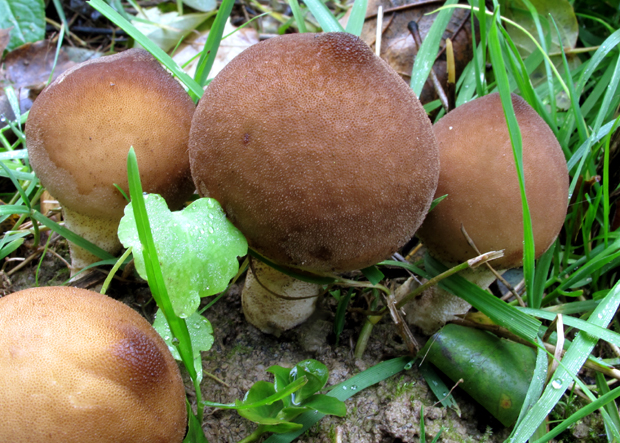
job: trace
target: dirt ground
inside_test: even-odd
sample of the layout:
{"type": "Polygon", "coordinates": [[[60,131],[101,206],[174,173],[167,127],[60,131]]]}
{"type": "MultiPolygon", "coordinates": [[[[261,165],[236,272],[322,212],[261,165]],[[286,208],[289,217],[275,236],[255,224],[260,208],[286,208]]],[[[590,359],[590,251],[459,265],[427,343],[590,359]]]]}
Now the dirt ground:
{"type": "MultiPolygon", "coordinates": [[[[406,355],[406,348],[396,333],[395,328],[386,321],[375,326],[363,359],[357,361],[352,354],[362,323],[362,317],[355,314],[349,314],[338,347],[332,329],[336,302],[326,297],[317,313],[307,323],[278,337],[264,334],[246,322],[242,311],[240,297],[241,285],[230,287],[227,294],[204,314],[213,325],[215,341],[211,351],[203,353],[203,369],[224,381],[226,386],[206,376],[202,384],[203,398],[214,402],[229,403],[242,398],[246,391],[258,380],[273,381],[272,375],[265,370],[275,364],[290,368],[302,360],[313,358],[325,364],[330,372],[328,387],[343,381],[384,360],[406,355]]],[[[468,442],[502,442],[510,433],[466,395],[457,389],[454,394],[460,408],[460,418],[453,410],[434,405],[437,401],[415,366],[363,391],[346,401],[348,414],[343,418],[327,416],[296,441],[306,443],[348,442],[363,443],[375,443],[420,442],[420,412],[423,406],[427,441],[431,441],[440,429],[444,429],[439,440],[445,443],[468,442]]],[[[236,443],[251,433],[257,425],[239,416],[235,411],[206,408],[203,428],[210,443],[236,443]]],[[[131,275],[126,281],[114,281],[107,294],[128,304],[152,321],[155,307],[145,282],[131,275]]],[[[46,286],[61,284],[68,278],[68,272],[60,260],[48,253],[39,272],[39,285],[46,286]]],[[[4,282],[4,293],[35,286],[36,260],[4,282]]],[[[105,275],[95,275],[79,286],[98,291],[105,275]]],[[[61,239],[55,246],[55,250],[66,257],[66,247],[61,239]]],[[[185,376],[190,400],[194,400],[189,376],[185,376]]]]}

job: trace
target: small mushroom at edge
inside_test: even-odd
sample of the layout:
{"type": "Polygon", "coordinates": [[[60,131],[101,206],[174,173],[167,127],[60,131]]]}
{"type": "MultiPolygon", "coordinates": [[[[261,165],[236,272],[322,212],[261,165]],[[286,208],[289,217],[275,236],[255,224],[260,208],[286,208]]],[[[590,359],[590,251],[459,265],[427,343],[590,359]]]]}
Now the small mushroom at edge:
{"type": "MultiPolygon", "coordinates": [[[[172,208],[178,209],[195,189],[191,179],[187,147],[192,116],[195,106],[180,84],[145,50],[133,49],[121,53],[84,62],[63,73],[40,94],[33,104],[26,126],[27,148],[33,169],[45,187],[62,204],[66,227],[114,255],[121,247],[117,237],[118,225],[127,201],[113,185],[117,184],[127,193],[126,157],[130,147],[134,146],[140,165],[142,185],[146,192],[161,194],[172,208]]],[[[73,272],[99,260],[86,251],[70,243],[73,272]]]]}
{"type": "Polygon", "coordinates": [[[74,287],[42,287],[24,290],[0,298],[0,412],[2,418],[0,441],[15,443],[49,442],[54,443],[115,443],[121,441],[129,443],[150,443],[157,442],[180,443],[185,435],[187,420],[184,385],[177,365],[164,341],[145,319],[129,307],[104,295],[74,287]]]}
{"type": "MultiPolygon", "coordinates": [[[[511,142],[499,94],[494,93],[469,102],[451,111],[433,126],[439,146],[441,168],[436,197],[449,195],[428,214],[417,234],[432,256],[448,265],[454,265],[476,257],[478,253],[471,247],[461,230],[462,225],[481,253],[503,250],[504,256],[489,263],[500,272],[522,265],[523,251],[523,217],[521,197],[511,142]]],[[[525,188],[532,221],[536,258],[540,257],[554,242],[563,225],[567,209],[569,180],[565,157],[555,136],[544,120],[521,97],[512,94],[512,102],[522,136],[525,188]]],[[[407,305],[408,320],[430,333],[458,314],[467,313],[470,305],[438,288],[430,292],[407,305]],[[441,309],[441,303],[458,306],[457,312],[441,309]]],[[[475,270],[468,271],[464,276],[485,289],[496,279],[483,265],[475,270]]]]}

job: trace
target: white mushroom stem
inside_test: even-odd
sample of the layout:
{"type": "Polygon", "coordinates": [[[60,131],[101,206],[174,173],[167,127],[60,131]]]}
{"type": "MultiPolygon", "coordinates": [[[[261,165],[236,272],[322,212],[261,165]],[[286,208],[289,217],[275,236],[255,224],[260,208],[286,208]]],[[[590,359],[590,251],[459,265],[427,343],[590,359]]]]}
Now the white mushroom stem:
{"type": "MultiPolygon", "coordinates": [[[[120,220],[95,218],[81,214],[64,207],[63,210],[63,215],[65,222],[65,227],[75,233],[113,255],[117,254],[121,249],[121,244],[118,238],[117,232],[120,220]]],[[[71,257],[71,276],[72,276],[87,266],[101,260],[101,259],[73,243],[69,242],[70,253],[71,257]]]]}
{"type": "Polygon", "coordinates": [[[248,269],[244,288],[242,292],[242,306],[247,321],[265,333],[277,335],[306,321],[315,311],[317,299],[321,291],[321,285],[301,281],[284,274],[262,263],[255,262],[253,269],[248,269]]]}
{"type": "MultiPolygon", "coordinates": [[[[467,313],[472,306],[464,300],[437,286],[433,286],[425,291],[418,297],[406,304],[404,308],[406,315],[407,322],[420,328],[425,334],[430,335],[434,333],[448,322],[467,313]]],[[[485,266],[462,270],[458,275],[486,290],[497,277],[485,266]]],[[[420,284],[415,280],[411,278],[396,290],[396,299],[404,297],[407,293],[411,292],[420,284]]],[[[496,270],[501,276],[507,269],[503,270],[496,270]]]]}

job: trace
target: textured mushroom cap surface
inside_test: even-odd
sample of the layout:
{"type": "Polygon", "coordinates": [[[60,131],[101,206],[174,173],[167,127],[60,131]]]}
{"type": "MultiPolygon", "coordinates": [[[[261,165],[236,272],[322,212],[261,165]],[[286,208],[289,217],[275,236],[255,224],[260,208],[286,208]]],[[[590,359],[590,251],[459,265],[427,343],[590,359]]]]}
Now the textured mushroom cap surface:
{"type": "Polygon", "coordinates": [[[124,304],[92,291],[69,287],[45,287],[16,292],[0,299],[0,419],[0,441],[15,443],[93,443],[138,443],[173,443],[183,441],[186,427],[185,391],[178,367],[163,340],[144,318],[124,304]]]}
{"type": "Polygon", "coordinates": [[[211,82],[194,115],[190,137],[190,159],[192,172],[199,194],[218,199],[231,220],[247,238],[250,246],[272,260],[286,265],[321,271],[342,271],[366,267],[387,257],[411,238],[429,208],[438,178],[438,155],[431,125],[415,94],[385,62],[374,55],[368,46],[356,37],[345,33],[285,35],[254,45],[239,55],[211,82]]]}
{"type": "Polygon", "coordinates": [[[26,129],[28,153],[33,168],[42,183],[61,203],[76,212],[93,217],[121,219],[126,201],[113,184],[117,184],[127,192],[127,153],[133,145],[139,162],[143,188],[147,192],[161,194],[172,207],[179,207],[193,192],[187,147],[194,104],[178,82],[145,50],[133,49],[121,53],[88,61],[67,71],[45,89],[35,101],[30,112],[26,129]]]}
{"type": "MultiPolygon", "coordinates": [[[[446,262],[462,262],[477,255],[467,242],[461,231],[461,223],[481,253],[496,250],[505,250],[505,256],[490,263],[495,267],[504,269],[521,266],[523,256],[523,220],[521,198],[512,147],[499,95],[494,93],[475,100],[454,109],[436,123],[433,128],[439,145],[441,169],[436,196],[449,195],[430,212],[417,234],[433,255],[446,262]]],[[[567,212],[569,178],[565,158],[558,142],[548,125],[522,98],[513,94],[512,101],[521,132],[523,144],[523,162],[526,193],[531,214],[536,258],[548,249],[561,230],[567,212]]]]}

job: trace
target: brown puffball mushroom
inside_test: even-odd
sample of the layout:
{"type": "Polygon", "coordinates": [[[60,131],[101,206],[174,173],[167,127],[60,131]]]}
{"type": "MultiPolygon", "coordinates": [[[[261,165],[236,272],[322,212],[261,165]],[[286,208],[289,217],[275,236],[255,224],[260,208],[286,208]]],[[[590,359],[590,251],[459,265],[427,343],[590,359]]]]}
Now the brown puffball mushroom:
{"type": "Polygon", "coordinates": [[[347,33],[305,34],[279,36],[252,46],[238,56],[210,83],[194,114],[190,138],[190,159],[193,177],[199,194],[217,199],[234,225],[245,235],[251,248],[278,264],[318,272],[337,272],[364,268],[387,258],[412,237],[429,208],[437,181],[439,166],[436,143],[429,120],[415,95],[404,81],[359,38],[347,33]]]}
{"type": "Polygon", "coordinates": [[[145,319],[126,305],[101,294],[73,287],[41,287],[16,292],[0,299],[0,417],[0,441],[15,443],[140,443],[179,443],[183,440],[187,422],[184,385],[177,365],[163,340],[145,319]]]}
{"type": "MultiPolygon", "coordinates": [[[[34,102],[26,126],[27,145],[30,162],[41,182],[62,205],[65,221],[68,228],[112,254],[118,252],[121,246],[117,236],[117,228],[127,202],[113,184],[119,185],[124,191],[128,191],[126,162],[129,149],[133,145],[139,162],[142,184],[145,192],[161,194],[172,208],[177,209],[193,192],[187,149],[191,120],[195,108],[191,99],[178,82],[145,50],[132,49],[121,53],[84,62],[65,72],[46,88],[34,102]]],[[[72,264],[75,272],[98,259],[88,252],[71,244],[72,264]]]]}
{"type": "MultiPolygon", "coordinates": [[[[478,255],[468,243],[461,230],[461,224],[481,253],[503,250],[504,256],[489,263],[500,272],[522,265],[523,251],[523,221],[521,197],[512,147],[499,94],[495,93],[474,100],[451,111],[433,126],[439,146],[441,169],[438,187],[435,196],[449,195],[429,213],[417,234],[433,256],[448,265],[458,264],[478,255]]],[[[512,102],[522,136],[524,177],[526,193],[532,221],[536,258],[540,257],[554,242],[563,225],[567,211],[569,179],[565,157],[555,136],[544,120],[521,97],[512,94],[512,102]]],[[[408,309],[423,321],[429,321],[429,310],[436,309],[436,302],[429,302],[424,296],[408,309]]],[[[482,265],[467,278],[486,288],[494,279],[493,275],[485,279],[486,267],[482,265]]]]}

